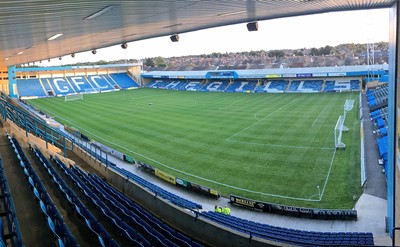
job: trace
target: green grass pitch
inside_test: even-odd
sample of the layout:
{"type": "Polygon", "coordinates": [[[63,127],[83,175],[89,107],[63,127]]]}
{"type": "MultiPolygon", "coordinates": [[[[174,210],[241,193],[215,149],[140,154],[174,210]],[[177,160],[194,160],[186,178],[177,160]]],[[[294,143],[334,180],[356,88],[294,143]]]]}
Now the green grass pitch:
{"type": "Polygon", "coordinates": [[[30,100],[29,103],[46,112],[61,123],[76,128],[89,137],[105,144],[174,175],[216,189],[224,196],[234,194],[258,200],[297,206],[347,209],[353,207],[355,203],[354,196],[359,197],[361,193],[360,182],[360,124],[358,116],[358,93],[276,94],[253,94],[175,91],[152,89],[141,89],[108,93],[83,95],[85,99],[65,102],[63,97],[30,100]],[[349,132],[344,132],[342,140],[347,146],[345,150],[334,150],[334,127],[338,118],[343,112],[343,107],[346,99],[356,99],[354,109],[347,114],[345,125],[349,128],[349,132]],[[316,201],[321,193],[321,201],[316,201]]]}

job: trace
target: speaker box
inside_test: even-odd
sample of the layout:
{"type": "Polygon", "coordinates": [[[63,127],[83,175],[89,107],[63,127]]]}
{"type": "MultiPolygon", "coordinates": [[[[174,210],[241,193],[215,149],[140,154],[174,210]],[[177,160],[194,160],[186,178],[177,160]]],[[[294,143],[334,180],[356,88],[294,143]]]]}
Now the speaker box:
{"type": "Polygon", "coordinates": [[[179,36],[177,35],[174,35],[170,36],[171,41],[174,42],[178,42],[179,40],[179,36]]]}
{"type": "Polygon", "coordinates": [[[258,22],[251,22],[247,24],[247,27],[248,31],[258,31],[258,22]]]}

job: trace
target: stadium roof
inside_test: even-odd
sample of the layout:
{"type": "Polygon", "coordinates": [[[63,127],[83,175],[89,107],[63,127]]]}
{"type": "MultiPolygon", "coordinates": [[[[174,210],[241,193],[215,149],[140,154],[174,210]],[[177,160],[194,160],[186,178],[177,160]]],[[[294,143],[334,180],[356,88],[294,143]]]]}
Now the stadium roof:
{"type": "Polygon", "coordinates": [[[241,1],[223,0],[215,1],[193,0],[159,0],[155,1],[131,0],[118,1],[90,0],[79,1],[75,0],[52,1],[48,0],[15,0],[15,1],[0,1],[0,66],[17,65],[71,54],[149,38],[176,34],[214,27],[247,22],[285,17],[346,10],[367,9],[390,7],[396,0],[253,0],[241,1]]]}

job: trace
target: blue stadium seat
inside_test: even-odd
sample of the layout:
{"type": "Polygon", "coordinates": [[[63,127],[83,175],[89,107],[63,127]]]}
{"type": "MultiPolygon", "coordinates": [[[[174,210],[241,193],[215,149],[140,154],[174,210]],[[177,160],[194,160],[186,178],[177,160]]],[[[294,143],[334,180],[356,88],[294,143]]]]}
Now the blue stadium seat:
{"type": "Polygon", "coordinates": [[[17,81],[17,85],[18,95],[21,97],[25,97],[34,96],[43,97],[47,96],[47,95],[38,78],[31,79],[18,79],[17,81]]]}
{"type": "Polygon", "coordinates": [[[303,246],[325,245],[330,246],[342,245],[363,246],[368,245],[373,246],[373,237],[372,233],[358,233],[340,232],[336,233],[332,232],[315,232],[278,227],[246,220],[236,217],[213,212],[204,212],[200,215],[213,221],[247,234],[251,234],[258,237],[277,242],[303,246]]]}
{"type": "Polygon", "coordinates": [[[135,87],[139,87],[138,83],[131,78],[127,73],[123,73],[117,74],[118,73],[114,73],[109,75],[121,88],[125,89],[135,87]]]}

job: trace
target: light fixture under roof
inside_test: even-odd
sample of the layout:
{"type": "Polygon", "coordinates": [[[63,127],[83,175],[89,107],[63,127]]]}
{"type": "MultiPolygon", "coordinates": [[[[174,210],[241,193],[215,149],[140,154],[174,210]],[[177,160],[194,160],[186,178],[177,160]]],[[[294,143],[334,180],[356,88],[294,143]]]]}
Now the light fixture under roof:
{"type": "Polygon", "coordinates": [[[3,60],[7,60],[6,61],[10,58],[7,57],[3,60]]]}
{"type": "Polygon", "coordinates": [[[218,14],[217,16],[221,17],[233,15],[238,15],[246,12],[246,10],[241,10],[243,11],[239,11],[224,13],[218,14]]]}
{"type": "Polygon", "coordinates": [[[23,54],[23,51],[21,51],[16,54],[19,55],[23,54]]]}
{"type": "Polygon", "coordinates": [[[63,33],[57,33],[59,34],[55,34],[47,39],[49,41],[56,39],[63,35],[63,33]]]}
{"type": "Polygon", "coordinates": [[[112,9],[113,7],[114,6],[110,5],[106,7],[105,7],[102,9],[82,19],[85,20],[90,20],[95,18],[99,16],[104,14],[112,9]]]}

